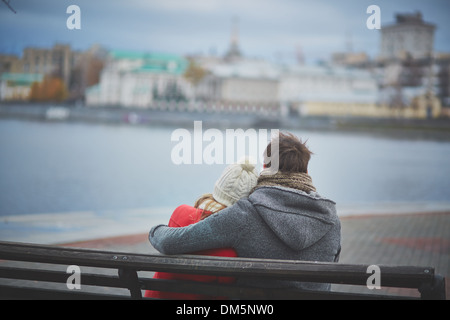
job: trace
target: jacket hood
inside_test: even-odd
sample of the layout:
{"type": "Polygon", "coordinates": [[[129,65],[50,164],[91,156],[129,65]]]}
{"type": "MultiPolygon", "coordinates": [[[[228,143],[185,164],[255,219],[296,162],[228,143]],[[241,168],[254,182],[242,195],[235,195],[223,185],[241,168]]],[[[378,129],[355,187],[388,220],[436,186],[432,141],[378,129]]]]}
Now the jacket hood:
{"type": "Polygon", "coordinates": [[[289,188],[273,186],[258,187],[248,198],[254,206],[257,212],[278,238],[290,248],[297,251],[308,247],[319,241],[332,227],[336,223],[337,217],[334,201],[320,197],[317,193],[306,193],[299,190],[289,188]]]}

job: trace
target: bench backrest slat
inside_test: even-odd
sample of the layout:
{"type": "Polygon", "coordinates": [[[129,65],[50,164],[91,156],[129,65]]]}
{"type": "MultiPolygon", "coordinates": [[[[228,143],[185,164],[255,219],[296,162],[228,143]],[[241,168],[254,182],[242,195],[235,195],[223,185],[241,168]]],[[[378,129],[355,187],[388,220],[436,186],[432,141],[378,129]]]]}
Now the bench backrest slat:
{"type": "MultiPolygon", "coordinates": [[[[147,255],[83,249],[47,246],[45,245],[25,244],[14,245],[0,242],[0,259],[4,259],[45,263],[72,264],[82,266],[113,268],[131,268],[144,271],[160,271],[197,274],[207,274],[239,277],[240,276],[265,277],[290,280],[348,284],[365,285],[368,277],[368,265],[354,265],[334,263],[290,261],[263,259],[213,257],[207,256],[181,256],[147,255]]],[[[392,266],[379,266],[383,277],[383,286],[398,286],[415,288],[423,282],[432,281],[434,274],[434,269],[430,267],[392,266]]]]}
{"type": "Polygon", "coordinates": [[[115,300],[130,299],[128,296],[120,296],[112,294],[107,294],[64,290],[58,290],[43,288],[28,287],[7,285],[0,285],[0,299],[17,300],[29,300],[27,299],[36,300],[88,300],[92,299],[99,300],[115,300]]]}

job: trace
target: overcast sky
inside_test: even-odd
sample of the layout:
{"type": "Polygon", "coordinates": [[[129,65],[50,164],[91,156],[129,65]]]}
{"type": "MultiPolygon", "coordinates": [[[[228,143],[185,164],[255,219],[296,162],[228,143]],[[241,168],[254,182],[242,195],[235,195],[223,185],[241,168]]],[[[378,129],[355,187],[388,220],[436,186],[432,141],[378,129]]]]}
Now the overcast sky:
{"type": "Polygon", "coordinates": [[[74,49],[86,49],[93,44],[99,44],[109,49],[120,49],[183,54],[212,53],[223,55],[229,46],[233,17],[238,17],[240,47],[245,56],[272,59],[291,59],[300,47],[307,61],[312,63],[320,59],[327,59],[332,52],[347,50],[350,43],[354,52],[364,51],[374,58],[379,52],[380,31],[367,29],[366,21],[369,16],[366,12],[368,6],[374,4],[381,8],[381,26],[395,22],[395,13],[410,13],[421,11],[425,21],[436,24],[435,51],[450,52],[450,0],[125,0],[9,0],[17,15],[10,11],[4,3],[0,1],[0,53],[11,53],[20,54],[25,46],[50,47],[57,42],[70,44],[74,49]],[[69,30],[66,26],[66,21],[69,16],[66,12],[67,7],[74,4],[81,8],[81,30],[69,30]]]}

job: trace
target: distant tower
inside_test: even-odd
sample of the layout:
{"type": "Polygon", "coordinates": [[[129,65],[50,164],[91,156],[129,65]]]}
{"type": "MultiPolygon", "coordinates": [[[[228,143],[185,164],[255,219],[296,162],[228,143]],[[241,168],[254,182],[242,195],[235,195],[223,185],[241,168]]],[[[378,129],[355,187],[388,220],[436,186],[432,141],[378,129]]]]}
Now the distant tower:
{"type": "Polygon", "coordinates": [[[304,65],[305,61],[304,53],[303,52],[301,45],[297,45],[296,50],[296,60],[298,64],[303,65],[304,65]]]}
{"type": "Polygon", "coordinates": [[[232,61],[238,59],[242,57],[239,47],[239,35],[238,22],[238,18],[234,16],[233,20],[231,33],[230,42],[230,46],[225,56],[225,60],[230,61],[232,61]]]}
{"type": "Polygon", "coordinates": [[[346,52],[348,53],[352,53],[353,51],[353,43],[352,36],[350,32],[347,32],[346,35],[346,52]]]}
{"type": "Polygon", "coordinates": [[[432,55],[434,43],[434,33],[436,26],[430,23],[424,22],[422,15],[419,11],[413,14],[396,14],[396,22],[397,23],[385,26],[381,30],[381,39],[380,58],[387,60],[399,58],[404,58],[409,55],[414,59],[428,58],[432,55]]]}

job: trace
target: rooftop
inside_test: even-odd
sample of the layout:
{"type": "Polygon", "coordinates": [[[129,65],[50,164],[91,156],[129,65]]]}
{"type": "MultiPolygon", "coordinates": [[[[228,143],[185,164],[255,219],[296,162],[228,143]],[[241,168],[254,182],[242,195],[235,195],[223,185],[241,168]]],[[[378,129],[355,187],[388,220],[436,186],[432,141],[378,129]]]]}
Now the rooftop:
{"type": "Polygon", "coordinates": [[[383,29],[384,28],[389,28],[408,25],[421,26],[432,28],[434,29],[436,27],[434,24],[430,23],[424,21],[421,12],[416,12],[414,13],[402,13],[396,14],[395,19],[396,17],[396,21],[394,24],[386,25],[388,26],[383,26],[382,31],[383,29]]]}
{"type": "Polygon", "coordinates": [[[35,82],[39,82],[43,80],[43,76],[42,74],[20,73],[5,73],[1,74],[1,80],[10,82],[14,85],[30,85],[35,82]]]}
{"type": "Polygon", "coordinates": [[[178,55],[162,53],[152,53],[136,51],[118,50],[112,50],[109,54],[112,59],[117,60],[125,59],[126,60],[141,60],[142,64],[138,67],[132,70],[133,72],[142,73],[148,72],[182,74],[184,73],[188,65],[188,61],[183,57],[178,55]]]}

